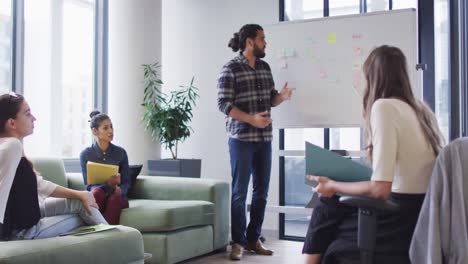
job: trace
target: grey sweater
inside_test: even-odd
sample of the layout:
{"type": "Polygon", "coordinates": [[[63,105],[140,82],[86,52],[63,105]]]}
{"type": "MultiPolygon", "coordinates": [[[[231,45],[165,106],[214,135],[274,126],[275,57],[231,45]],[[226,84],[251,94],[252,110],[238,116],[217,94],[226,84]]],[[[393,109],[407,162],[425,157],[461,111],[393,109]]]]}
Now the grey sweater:
{"type": "Polygon", "coordinates": [[[436,161],[427,192],[419,217],[412,240],[410,251],[410,258],[412,263],[417,264],[422,264],[427,263],[434,264],[438,263],[451,264],[463,264],[468,263],[468,230],[467,226],[468,220],[468,138],[463,138],[454,141],[443,149],[439,155],[436,161]]]}

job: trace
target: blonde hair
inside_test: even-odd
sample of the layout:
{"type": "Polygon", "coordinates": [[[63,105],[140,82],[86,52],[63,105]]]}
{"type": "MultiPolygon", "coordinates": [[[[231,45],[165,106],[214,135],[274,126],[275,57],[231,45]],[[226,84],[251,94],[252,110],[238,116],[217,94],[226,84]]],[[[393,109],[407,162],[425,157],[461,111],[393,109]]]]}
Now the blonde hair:
{"type": "Polygon", "coordinates": [[[369,159],[372,163],[372,136],[370,124],[370,116],[372,107],[375,101],[382,98],[394,98],[399,99],[407,103],[415,112],[419,118],[419,122],[425,138],[432,148],[433,151],[437,156],[443,144],[443,138],[434,114],[430,108],[422,101],[415,98],[412,90],[408,75],[406,58],[401,50],[395,47],[384,45],[374,49],[367,58],[363,66],[363,69],[366,81],[366,85],[363,100],[363,115],[366,122],[365,135],[369,159]]]}

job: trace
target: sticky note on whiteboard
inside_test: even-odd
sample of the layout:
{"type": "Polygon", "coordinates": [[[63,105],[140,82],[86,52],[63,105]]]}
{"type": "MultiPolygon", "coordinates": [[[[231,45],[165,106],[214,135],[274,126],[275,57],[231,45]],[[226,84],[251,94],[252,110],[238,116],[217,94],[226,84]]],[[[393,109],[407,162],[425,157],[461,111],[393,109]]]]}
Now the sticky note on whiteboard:
{"type": "Polygon", "coordinates": [[[361,56],[363,55],[363,51],[361,47],[353,47],[353,54],[356,56],[361,56]]]}
{"type": "Polygon", "coordinates": [[[295,57],[296,53],[295,49],[293,48],[290,48],[286,49],[285,53],[285,57],[295,57]]]}
{"type": "Polygon", "coordinates": [[[280,60],[280,69],[287,69],[288,67],[287,60],[283,58],[283,59],[280,60]]]}
{"type": "Polygon", "coordinates": [[[314,50],[310,47],[306,47],[304,50],[305,55],[308,57],[309,57],[313,58],[314,56],[314,50]]]}
{"type": "Polygon", "coordinates": [[[355,40],[359,40],[363,38],[363,34],[358,32],[354,32],[352,35],[352,39],[355,40]]]}
{"type": "Polygon", "coordinates": [[[333,44],[331,43],[336,43],[337,39],[337,37],[336,33],[329,33],[327,38],[328,42],[328,43],[333,44]]]}
{"type": "Polygon", "coordinates": [[[362,68],[362,64],[363,64],[361,60],[354,60],[352,65],[352,69],[355,70],[361,70],[362,68]]]}
{"type": "Polygon", "coordinates": [[[319,75],[320,79],[326,79],[327,77],[327,71],[323,69],[320,69],[319,71],[319,75]]]}
{"type": "Polygon", "coordinates": [[[286,52],[284,48],[279,48],[281,49],[277,49],[276,52],[276,57],[277,59],[281,59],[285,57],[286,56],[286,52]]]}

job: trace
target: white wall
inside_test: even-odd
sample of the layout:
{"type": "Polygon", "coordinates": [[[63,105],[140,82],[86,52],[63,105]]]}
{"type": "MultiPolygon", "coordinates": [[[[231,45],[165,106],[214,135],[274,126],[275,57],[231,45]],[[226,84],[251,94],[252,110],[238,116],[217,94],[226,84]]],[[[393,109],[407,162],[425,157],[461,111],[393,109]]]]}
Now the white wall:
{"type": "MultiPolygon", "coordinates": [[[[114,143],[125,148],[128,152],[130,164],[146,164],[146,160],[160,158],[160,146],[152,141],[149,135],[139,121],[143,111],[141,104],[143,96],[143,73],[141,65],[151,63],[157,60],[161,60],[161,0],[111,0],[109,4],[109,67],[108,71],[109,103],[108,112],[113,122],[115,134],[114,143]]],[[[144,165],[143,175],[146,170],[144,165]]]]}
{"type": "MultiPolygon", "coordinates": [[[[237,54],[227,47],[228,40],[246,23],[256,23],[263,25],[278,22],[279,6],[278,1],[266,0],[162,0],[162,77],[167,89],[172,89],[181,84],[188,84],[192,76],[195,76],[195,84],[200,90],[200,95],[191,126],[194,130],[193,135],[179,146],[179,158],[202,158],[202,177],[222,179],[231,182],[230,167],[224,116],[217,108],[217,78],[222,66],[237,54]]],[[[278,136],[275,130],[273,145],[273,163],[268,205],[279,205],[279,174],[277,153],[278,147],[278,136]]],[[[278,214],[266,213],[264,229],[278,229],[278,214]]],[[[163,157],[169,157],[167,152],[163,152],[163,157]]],[[[268,42],[268,32],[266,32],[266,42],[268,42]]]]}

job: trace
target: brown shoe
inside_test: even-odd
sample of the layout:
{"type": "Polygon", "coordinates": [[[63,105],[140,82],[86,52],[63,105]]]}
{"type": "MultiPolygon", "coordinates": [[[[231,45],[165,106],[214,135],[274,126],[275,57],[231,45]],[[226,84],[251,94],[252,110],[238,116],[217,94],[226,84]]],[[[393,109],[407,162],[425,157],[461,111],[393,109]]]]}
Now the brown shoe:
{"type": "Polygon", "coordinates": [[[243,247],[239,244],[235,243],[231,245],[233,246],[232,247],[230,255],[230,259],[233,260],[241,260],[241,259],[243,255],[243,247]]]}
{"type": "Polygon", "coordinates": [[[260,240],[255,241],[257,242],[250,242],[246,245],[245,249],[250,251],[254,251],[256,254],[261,255],[273,255],[273,251],[268,249],[265,247],[263,245],[260,240]]]}

